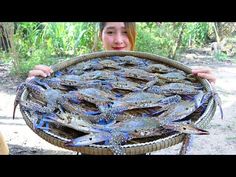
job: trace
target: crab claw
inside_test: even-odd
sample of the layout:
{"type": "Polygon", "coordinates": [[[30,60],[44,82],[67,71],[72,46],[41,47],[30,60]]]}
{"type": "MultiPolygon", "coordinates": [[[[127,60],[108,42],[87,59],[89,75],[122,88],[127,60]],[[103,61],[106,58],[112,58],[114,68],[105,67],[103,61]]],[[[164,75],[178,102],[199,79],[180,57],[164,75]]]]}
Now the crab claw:
{"type": "Polygon", "coordinates": [[[193,99],[195,103],[195,107],[198,108],[204,104],[204,103],[203,99],[205,95],[204,92],[200,90],[198,94],[193,97],[193,99]]]}
{"type": "Polygon", "coordinates": [[[14,103],[13,114],[13,119],[14,121],[15,117],[16,108],[19,103],[19,101],[15,101],[14,103]]]}
{"type": "Polygon", "coordinates": [[[221,99],[218,94],[219,93],[213,93],[213,97],[220,110],[221,118],[222,120],[224,116],[223,115],[223,110],[221,104],[222,104],[221,99]]]}
{"type": "Polygon", "coordinates": [[[202,135],[209,135],[209,132],[205,130],[198,128],[190,125],[186,125],[181,128],[183,129],[185,129],[181,132],[189,134],[202,135]]]}
{"type": "Polygon", "coordinates": [[[218,94],[218,92],[217,94],[214,87],[213,91],[210,91],[206,93],[202,99],[201,104],[203,104],[207,102],[212,96],[214,100],[218,106],[220,110],[221,118],[222,120],[224,116],[223,115],[223,110],[221,104],[222,106],[222,102],[221,99],[218,94]]]}
{"type": "Polygon", "coordinates": [[[26,86],[25,87],[26,84],[24,83],[26,82],[22,83],[19,85],[18,86],[16,92],[17,92],[16,95],[14,103],[13,114],[13,121],[15,118],[15,114],[17,105],[20,103],[20,99],[23,92],[26,86]]]}
{"type": "Polygon", "coordinates": [[[179,123],[175,123],[167,124],[163,126],[164,128],[169,129],[180,132],[181,133],[191,134],[198,135],[209,135],[209,132],[205,130],[198,128],[194,125],[192,124],[181,123],[183,122],[179,123]]]}
{"type": "Polygon", "coordinates": [[[91,133],[87,135],[82,136],[75,139],[72,139],[72,140],[65,143],[66,146],[84,146],[92,144],[101,142],[109,140],[111,138],[111,134],[108,132],[101,132],[97,133],[91,133]]]}

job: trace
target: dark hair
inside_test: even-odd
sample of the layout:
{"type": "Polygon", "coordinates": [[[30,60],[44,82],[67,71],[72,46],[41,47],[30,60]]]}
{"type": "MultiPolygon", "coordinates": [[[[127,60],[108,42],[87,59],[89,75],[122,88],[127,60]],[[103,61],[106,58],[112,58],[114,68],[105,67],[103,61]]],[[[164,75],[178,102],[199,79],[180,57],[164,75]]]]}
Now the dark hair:
{"type": "MultiPolygon", "coordinates": [[[[135,46],[137,33],[136,32],[136,23],[134,22],[124,22],[125,27],[127,32],[128,38],[131,44],[131,50],[134,50],[135,46]]],[[[106,22],[100,22],[99,25],[99,31],[102,35],[102,32],[104,29],[106,25],[106,22]]]]}

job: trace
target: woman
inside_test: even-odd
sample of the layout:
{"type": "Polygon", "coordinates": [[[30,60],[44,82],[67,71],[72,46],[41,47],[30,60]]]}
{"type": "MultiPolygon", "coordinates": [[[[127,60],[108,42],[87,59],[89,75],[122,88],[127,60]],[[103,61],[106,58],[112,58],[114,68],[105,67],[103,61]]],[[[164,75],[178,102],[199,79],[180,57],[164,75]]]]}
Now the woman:
{"type": "MultiPolygon", "coordinates": [[[[99,26],[100,28],[99,35],[103,45],[104,50],[117,50],[121,51],[125,50],[130,51],[134,50],[137,35],[135,22],[101,22],[99,26]]],[[[30,79],[35,76],[40,76],[44,77],[51,76],[49,75],[53,72],[52,70],[49,66],[41,65],[36,65],[34,69],[29,72],[27,81],[29,79],[30,79]]],[[[216,78],[213,74],[211,70],[208,68],[200,68],[198,69],[193,69],[192,72],[193,74],[202,78],[206,79],[213,84],[215,84],[216,80],[216,78]]]]}
{"type": "Polygon", "coordinates": [[[0,131],[0,155],[9,155],[9,149],[4,137],[0,131]]]}

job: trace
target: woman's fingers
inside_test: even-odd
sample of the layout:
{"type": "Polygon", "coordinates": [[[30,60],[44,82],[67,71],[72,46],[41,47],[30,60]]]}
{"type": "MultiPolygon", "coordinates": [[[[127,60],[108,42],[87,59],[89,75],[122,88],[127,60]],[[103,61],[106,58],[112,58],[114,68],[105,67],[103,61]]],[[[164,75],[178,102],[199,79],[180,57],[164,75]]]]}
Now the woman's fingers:
{"type": "Polygon", "coordinates": [[[211,69],[207,68],[202,68],[204,69],[193,69],[192,72],[193,74],[200,73],[211,73],[211,69]]]}
{"type": "Polygon", "coordinates": [[[36,65],[33,70],[29,71],[28,77],[30,78],[36,76],[40,76],[45,77],[50,76],[53,71],[52,70],[49,66],[43,65],[36,65]]]}
{"type": "Polygon", "coordinates": [[[31,70],[28,75],[28,77],[38,76],[47,77],[48,76],[47,73],[43,72],[45,71],[39,70],[31,70]]]}
{"type": "Polygon", "coordinates": [[[213,71],[209,68],[201,68],[199,69],[192,69],[192,72],[193,74],[205,79],[206,79],[210,82],[215,84],[216,80],[216,78],[212,72],[213,71]]]}
{"type": "Polygon", "coordinates": [[[43,65],[36,65],[34,69],[35,70],[40,70],[44,72],[47,76],[51,76],[50,75],[53,71],[52,70],[49,66],[43,65]]]}
{"type": "Polygon", "coordinates": [[[210,82],[215,84],[216,80],[215,76],[211,75],[213,74],[203,73],[197,73],[197,77],[198,76],[202,78],[206,79],[210,82]]]}

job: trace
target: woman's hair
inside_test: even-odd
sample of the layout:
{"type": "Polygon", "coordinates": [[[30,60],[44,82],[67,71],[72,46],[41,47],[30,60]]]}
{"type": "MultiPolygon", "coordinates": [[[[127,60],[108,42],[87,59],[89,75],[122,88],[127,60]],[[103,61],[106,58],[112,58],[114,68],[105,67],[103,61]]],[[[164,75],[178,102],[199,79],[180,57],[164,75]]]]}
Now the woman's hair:
{"type": "MultiPolygon", "coordinates": [[[[134,50],[135,46],[137,33],[136,32],[136,23],[134,22],[124,22],[125,27],[127,32],[128,38],[131,44],[131,50],[134,50]]],[[[101,35],[102,33],[102,32],[104,29],[106,25],[106,22],[100,22],[99,25],[99,31],[101,35]]]]}

